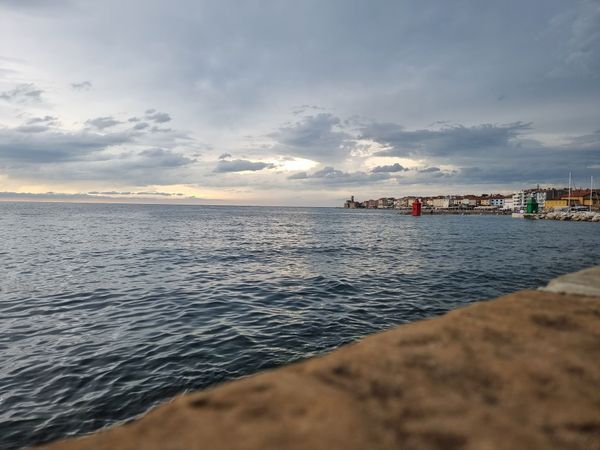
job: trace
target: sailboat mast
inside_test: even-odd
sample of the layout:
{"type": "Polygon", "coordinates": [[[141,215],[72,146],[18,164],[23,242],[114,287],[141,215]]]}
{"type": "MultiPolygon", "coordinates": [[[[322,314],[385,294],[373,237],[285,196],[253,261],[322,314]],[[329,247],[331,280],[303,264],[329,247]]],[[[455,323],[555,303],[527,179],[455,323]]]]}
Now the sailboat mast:
{"type": "Polygon", "coordinates": [[[593,201],[593,176],[591,176],[590,185],[590,206],[589,210],[590,212],[592,211],[593,201]]]}
{"type": "Polygon", "coordinates": [[[572,174],[570,170],[569,174],[569,178],[568,197],[568,209],[567,209],[570,213],[571,209],[571,186],[572,174]]]}

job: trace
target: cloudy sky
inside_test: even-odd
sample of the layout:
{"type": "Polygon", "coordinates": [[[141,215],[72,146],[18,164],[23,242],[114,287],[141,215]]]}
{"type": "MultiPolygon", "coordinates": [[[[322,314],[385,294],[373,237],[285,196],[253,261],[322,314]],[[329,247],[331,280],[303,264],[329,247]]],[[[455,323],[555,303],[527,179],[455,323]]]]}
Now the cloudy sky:
{"type": "Polygon", "coordinates": [[[351,193],[360,198],[420,194],[503,192],[534,185],[566,185],[570,169],[577,184],[587,185],[592,174],[600,182],[600,0],[506,0],[501,2],[424,0],[178,1],[0,0],[0,198],[78,199],[158,199],[177,202],[338,206],[351,193]]]}

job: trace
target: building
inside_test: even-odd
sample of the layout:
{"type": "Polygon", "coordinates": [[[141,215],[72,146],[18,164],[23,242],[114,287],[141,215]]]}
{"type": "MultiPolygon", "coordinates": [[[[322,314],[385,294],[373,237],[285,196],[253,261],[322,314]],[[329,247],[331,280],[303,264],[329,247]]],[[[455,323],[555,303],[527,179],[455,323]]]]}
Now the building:
{"type": "Polygon", "coordinates": [[[525,209],[526,201],[526,195],[525,191],[521,190],[521,191],[515,193],[512,197],[512,201],[513,205],[512,209],[518,211],[523,210],[525,209]]]}
{"type": "Polygon", "coordinates": [[[422,199],[421,200],[424,207],[430,207],[430,208],[434,206],[433,201],[434,203],[434,197],[422,197],[422,199]]]}
{"type": "Polygon", "coordinates": [[[505,197],[502,195],[495,195],[488,197],[489,203],[489,205],[495,207],[500,208],[504,208],[505,201],[505,197]]]}
{"type": "Polygon", "coordinates": [[[508,210],[514,210],[514,200],[513,196],[505,196],[503,202],[503,209],[508,210]]]}
{"type": "Polygon", "coordinates": [[[351,199],[345,201],[344,206],[344,208],[354,209],[362,207],[360,202],[356,202],[353,195],[352,197],[351,195],[351,199]]]}
{"type": "Polygon", "coordinates": [[[518,211],[526,209],[526,205],[529,198],[534,198],[538,204],[540,209],[544,208],[547,197],[547,190],[541,189],[532,189],[522,190],[518,192],[513,195],[513,209],[518,211]]]}
{"type": "Polygon", "coordinates": [[[537,189],[537,190],[531,192],[529,196],[530,197],[534,197],[537,202],[540,209],[542,209],[545,207],[545,203],[547,198],[547,192],[544,190],[537,189]]]}
{"type": "Polygon", "coordinates": [[[545,205],[545,209],[567,209],[569,206],[574,207],[589,207],[591,204],[593,208],[597,208],[600,206],[599,199],[600,190],[594,189],[591,200],[590,198],[590,189],[578,189],[572,191],[570,196],[567,194],[558,199],[546,200],[545,205]]]}
{"type": "Polygon", "coordinates": [[[568,194],[562,198],[571,201],[571,205],[584,206],[588,206],[592,205],[594,207],[598,206],[598,195],[600,191],[595,189],[592,194],[590,199],[591,189],[579,189],[571,191],[570,198],[568,194]]]}
{"type": "Polygon", "coordinates": [[[394,206],[394,198],[381,198],[377,200],[377,208],[380,209],[386,209],[393,208],[394,206]]]}
{"type": "Polygon", "coordinates": [[[470,207],[474,207],[479,206],[481,201],[479,196],[472,195],[466,195],[461,197],[458,201],[459,205],[470,207]]]}
{"type": "Polygon", "coordinates": [[[448,208],[453,205],[452,204],[452,200],[448,197],[443,197],[439,198],[434,198],[433,201],[433,205],[431,205],[435,208],[448,208]]]}

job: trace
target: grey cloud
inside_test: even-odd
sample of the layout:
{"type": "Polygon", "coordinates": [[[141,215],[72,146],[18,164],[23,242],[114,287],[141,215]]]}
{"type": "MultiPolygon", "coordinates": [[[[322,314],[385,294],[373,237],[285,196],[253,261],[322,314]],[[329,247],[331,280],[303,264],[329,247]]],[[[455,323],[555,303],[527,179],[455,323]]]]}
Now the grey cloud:
{"type": "MultiPolygon", "coordinates": [[[[139,122],[135,124],[133,128],[135,130],[141,130],[145,129],[150,126],[149,125],[147,122],[139,122]]],[[[130,120],[129,120],[130,122],[132,121],[130,120]]]]}
{"type": "Polygon", "coordinates": [[[575,147],[589,149],[600,149],[600,130],[597,130],[593,133],[584,135],[576,136],[569,136],[567,139],[567,147],[575,147]]]}
{"type": "Polygon", "coordinates": [[[106,116],[104,117],[99,117],[92,119],[86,121],[85,123],[89,126],[95,127],[100,130],[105,130],[103,129],[109,128],[122,123],[111,116],[106,116]]]}
{"type": "MultiPolygon", "coordinates": [[[[462,170],[447,170],[445,171],[435,167],[418,170],[412,170],[404,177],[399,177],[395,179],[398,184],[405,185],[436,185],[449,186],[463,183],[467,181],[463,174],[462,170]]],[[[477,182],[477,184],[482,184],[481,182],[477,182]]]]}
{"type": "Polygon", "coordinates": [[[137,152],[130,151],[119,153],[98,153],[79,160],[67,160],[59,161],[60,164],[33,166],[17,166],[11,171],[27,171],[29,176],[33,176],[37,179],[56,180],[99,182],[122,183],[126,180],[127,185],[142,186],[171,184],[184,182],[188,179],[190,166],[196,161],[175,151],[159,148],[152,148],[137,152]]]}
{"type": "Polygon", "coordinates": [[[0,198],[12,200],[37,201],[99,201],[97,200],[139,203],[152,203],[151,198],[147,197],[161,197],[170,201],[177,203],[182,200],[186,203],[193,203],[198,200],[203,200],[194,196],[186,196],[179,193],[173,194],[162,192],[145,191],[135,192],[105,191],[107,192],[94,191],[74,194],[57,192],[35,193],[0,191],[0,198]]]}
{"type": "Polygon", "coordinates": [[[58,118],[59,117],[46,115],[47,116],[41,117],[34,117],[26,121],[27,126],[28,125],[41,124],[53,125],[58,123],[58,118]]]}
{"type": "Polygon", "coordinates": [[[598,79],[600,75],[600,5],[597,0],[584,0],[578,2],[569,22],[570,34],[563,55],[565,65],[563,66],[562,70],[567,71],[574,69],[583,74],[598,79]]]}
{"type": "Polygon", "coordinates": [[[136,192],[133,194],[138,195],[153,195],[165,197],[182,196],[183,194],[176,193],[176,194],[164,192],[150,191],[139,191],[141,192],[136,192]]]}
{"type": "Polygon", "coordinates": [[[140,163],[145,167],[175,167],[184,166],[192,163],[194,160],[181,155],[172,151],[159,148],[155,148],[142,151],[138,154],[142,157],[140,163]]]}
{"type": "Polygon", "coordinates": [[[421,173],[428,173],[439,172],[442,170],[438,167],[427,167],[429,168],[419,169],[418,172],[421,173]]]}
{"type": "Polygon", "coordinates": [[[44,91],[36,87],[31,83],[27,83],[25,84],[21,84],[12,89],[8,91],[0,92],[0,99],[2,99],[11,102],[20,103],[37,102],[41,101],[41,97],[44,91]]]}
{"type": "MultiPolygon", "coordinates": [[[[359,2],[332,0],[325,6],[316,1],[298,2],[286,9],[269,3],[258,11],[251,4],[233,7],[230,2],[201,3],[185,2],[180,10],[174,12],[166,4],[142,9],[134,1],[128,8],[117,8],[124,22],[131,24],[131,39],[109,53],[103,44],[90,39],[89,63],[102,55],[110,62],[119,61],[127,54],[140,69],[152,69],[154,82],[145,83],[145,90],[162,88],[187,97],[210,120],[222,123],[240,120],[278,99],[294,106],[301,97],[310,105],[320,98],[348,114],[357,113],[386,120],[402,115],[399,120],[414,116],[416,123],[426,123],[437,117],[448,117],[459,102],[470,106],[467,120],[485,116],[479,114],[496,101],[498,92],[509,93],[510,101],[531,106],[531,96],[547,101],[558,100],[564,91],[584,91],[570,79],[540,83],[540,91],[530,89],[559,58],[560,43],[572,40],[576,43],[567,53],[580,53],[595,32],[594,26],[578,24],[591,13],[568,14],[560,33],[547,32],[552,18],[578,9],[581,3],[594,6],[596,2],[532,1],[525,3],[514,0],[492,5],[468,1],[455,6],[438,1],[427,4],[413,0],[400,2],[384,1],[375,7],[359,2]],[[158,65],[156,50],[160,44],[171,50],[158,65]],[[312,39],[302,39],[308,33],[312,39]]],[[[90,24],[100,30],[110,30],[117,25],[111,20],[116,3],[89,6],[90,24]]]]}
{"type": "Polygon", "coordinates": [[[141,119],[137,117],[132,117],[128,119],[128,122],[132,123],[139,122],[141,119]]]}
{"type": "Polygon", "coordinates": [[[16,131],[23,133],[42,133],[52,129],[52,127],[59,124],[57,117],[48,115],[43,117],[34,117],[28,120],[22,125],[15,128],[16,131]]]}
{"type": "Polygon", "coordinates": [[[316,115],[304,117],[299,121],[289,125],[283,126],[269,136],[275,140],[279,146],[277,148],[283,153],[321,161],[335,161],[347,157],[353,147],[352,137],[349,133],[335,129],[341,124],[340,118],[328,113],[321,113],[316,115]]]}
{"type": "Polygon", "coordinates": [[[53,127],[59,122],[55,116],[48,115],[30,118],[22,125],[14,128],[0,127],[0,174],[6,174],[10,179],[33,180],[47,182],[57,181],[92,180],[107,181],[137,185],[181,183],[189,174],[189,167],[197,161],[176,150],[184,143],[193,149],[196,143],[184,134],[163,132],[159,135],[144,134],[130,130],[119,132],[109,131],[118,121],[111,117],[101,117],[85,122],[90,127],[80,131],[67,131],[53,127]],[[136,151],[141,145],[148,146],[148,144],[156,146],[136,151]],[[102,133],[92,132],[100,129],[102,133]]]}
{"type": "Polygon", "coordinates": [[[399,172],[405,171],[409,170],[398,163],[395,163],[391,165],[378,166],[372,169],[371,173],[386,173],[399,172]]]}
{"type": "Polygon", "coordinates": [[[167,133],[173,131],[171,128],[161,128],[157,126],[154,126],[149,130],[153,133],[167,133]]]}
{"type": "Polygon", "coordinates": [[[92,89],[92,83],[89,81],[83,81],[81,82],[71,83],[71,88],[78,91],[88,91],[92,89]]]}
{"type": "Polygon", "coordinates": [[[374,123],[362,128],[361,138],[369,139],[389,147],[389,149],[378,152],[378,156],[448,156],[469,155],[476,153],[482,153],[494,148],[504,148],[512,145],[512,141],[524,131],[531,129],[531,124],[519,122],[503,125],[485,124],[467,127],[460,125],[451,126],[439,129],[425,129],[409,131],[397,124],[389,123],[374,123]]]}
{"type": "Polygon", "coordinates": [[[71,133],[55,131],[43,133],[30,133],[26,134],[20,133],[16,130],[6,129],[8,130],[0,130],[0,167],[15,163],[33,165],[71,161],[81,161],[89,158],[92,154],[101,152],[109,147],[126,143],[131,141],[131,137],[127,134],[121,133],[114,133],[103,135],[86,132],[77,132],[71,133]]]}
{"type": "Polygon", "coordinates": [[[50,127],[45,125],[22,125],[18,127],[15,130],[23,133],[39,133],[44,132],[50,129],[50,127]]]}
{"type": "Polygon", "coordinates": [[[310,110],[317,111],[321,110],[321,111],[325,110],[325,108],[315,105],[305,105],[307,104],[298,106],[292,108],[292,114],[295,115],[300,115],[305,113],[310,110]]]}
{"type": "Polygon", "coordinates": [[[92,197],[91,195],[83,193],[79,194],[59,193],[54,192],[38,193],[15,192],[5,191],[0,191],[0,198],[9,199],[36,200],[80,200],[91,199],[92,197]]]}
{"type": "Polygon", "coordinates": [[[227,159],[232,157],[233,156],[229,153],[225,153],[221,154],[218,158],[220,160],[222,160],[227,159]]]}
{"type": "Polygon", "coordinates": [[[500,125],[485,124],[468,127],[457,125],[436,129],[407,130],[399,125],[391,123],[377,123],[368,125],[362,129],[362,138],[371,139],[388,148],[377,153],[378,156],[401,156],[425,159],[429,166],[411,173],[398,182],[405,183],[485,184],[490,183],[552,183],[562,181],[568,168],[578,172],[578,176],[587,177],[593,174],[589,163],[594,160],[594,154],[600,154],[600,132],[565,138],[565,144],[547,145],[527,137],[525,133],[533,129],[531,124],[519,122],[500,125]],[[442,164],[453,166],[457,168],[451,171],[439,169],[442,164]]]}
{"type": "Polygon", "coordinates": [[[311,184],[334,185],[353,185],[370,184],[380,182],[390,178],[390,173],[366,173],[361,171],[351,172],[346,172],[336,169],[330,165],[323,168],[310,174],[303,172],[292,175],[287,179],[294,180],[302,180],[311,184]]]}
{"type": "Polygon", "coordinates": [[[162,112],[158,112],[154,109],[150,109],[146,111],[146,115],[145,116],[147,120],[151,120],[157,123],[165,123],[171,121],[171,116],[167,113],[162,112]]]}
{"type": "Polygon", "coordinates": [[[309,178],[307,172],[298,172],[287,177],[288,180],[297,180],[309,178]]]}
{"type": "Polygon", "coordinates": [[[249,171],[259,171],[265,169],[272,168],[276,167],[273,164],[261,162],[254,162],[247,160],[235,159],[237,160],[219,160],[213,172],[220,173],[236,172],[249,171]]]}

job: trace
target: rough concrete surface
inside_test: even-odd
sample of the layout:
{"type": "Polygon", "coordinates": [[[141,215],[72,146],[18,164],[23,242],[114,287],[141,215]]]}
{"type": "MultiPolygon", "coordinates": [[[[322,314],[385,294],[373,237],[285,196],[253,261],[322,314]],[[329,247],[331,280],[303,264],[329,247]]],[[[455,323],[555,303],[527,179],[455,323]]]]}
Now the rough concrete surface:
{"type": "Polygon", "coordinates": [[[542,289],[547,291],[554,292],[574,294],[600,297],[600,267],[594,267],[561,276],[551,281],[548,286],[542,289]]]}
{"type": "Polygon", "coordinates": [[[182,396],[152,410],[139,420],[83,437],[66,440],[42,447],[47,450],[187,450],[197,449],[218,450],[347,449],[526,450],[541,449],[600,450],[600,298],[535,291],[524,291],[491,301],[474,304],[437,318],[400,326],[339,349],[325,356],[224,384],[215,388],[182,396]]]}

